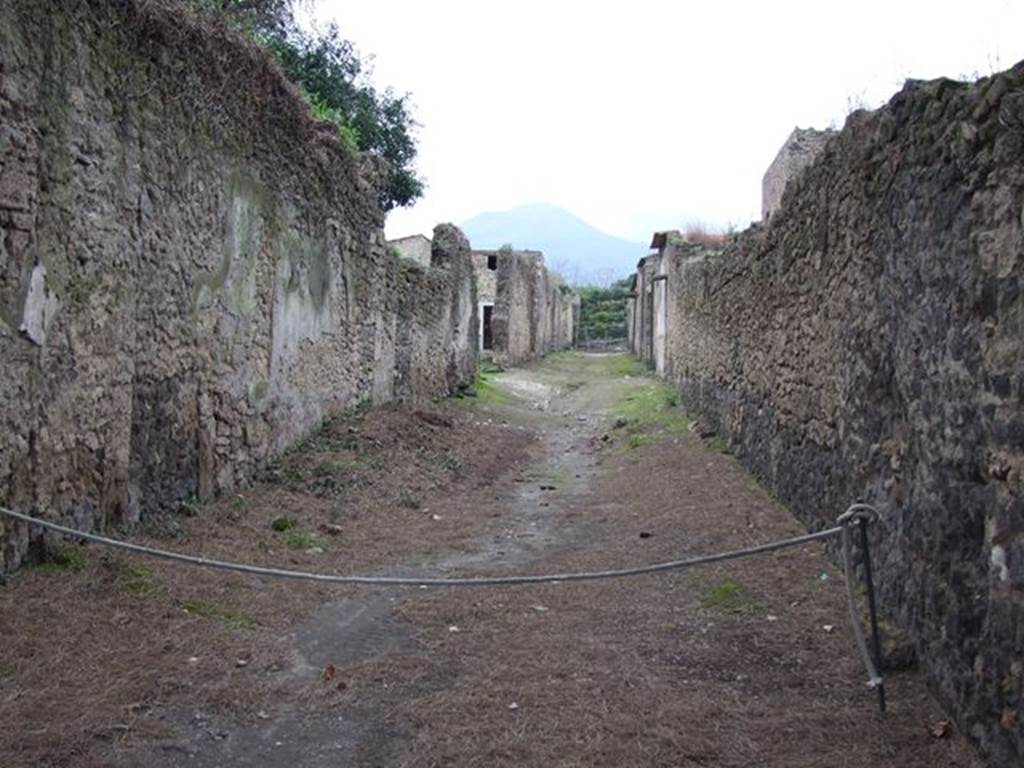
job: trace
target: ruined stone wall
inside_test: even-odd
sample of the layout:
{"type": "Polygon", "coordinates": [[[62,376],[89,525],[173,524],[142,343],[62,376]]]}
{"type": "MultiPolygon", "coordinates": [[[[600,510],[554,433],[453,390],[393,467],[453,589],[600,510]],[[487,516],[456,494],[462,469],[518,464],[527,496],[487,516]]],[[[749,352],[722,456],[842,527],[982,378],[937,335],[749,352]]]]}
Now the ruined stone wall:
{"type": "Polygon", "coordinates": [[[387,246],[395,250],[401,257],[425,267],[430,266],[432,259],[432,240],[422,235],[413,235],[406,237],[387,241],[387,246]]]}
{"type": "Polygon", "coordinates": [[[561,278],[546,269],[541,252],[503,249],[498,253],[495,306],[492,319],[493,339],[493,359],[497,365],[517,365],[575,344],[579,313],[579,296],[566,288],[561,278]]]}
{"type": "Polygon", "coordinates": [[[1024,756],[1024,296],[1024,63],[1006,73],[969,85],[950,81],[910,82],[887,106],[873,113],[856,113],[789,190],[768,227],[749,230],[718,254],[683,245],[666,249],[671,301],[667,359],[685,405],[726,438],[737,457],[814,529],[828,525],[854,499],[875,503],[883,514],[873,540],[883,607],[913,637],[936,688],[962,728],[999,764],[1019,765],[1024,756]]]}
{"type": "Polygon", "coordinates": [[[473,250],[472,255],[474,272],[476,276],[477,286],[477,293],[479,302],[493,305],[496,299],[497,285],[497,269],[489,266],[492,259],[496,262],[498,251],[481,251],[473,250]]]}
{"type": "Polygon", "coordinates": [[[766,222],[781,204],[783,194],[789,181],[796,178],[822,151],[826,143],[835,133],[835,131],[795,128],[784,143],[763,177],[762,184],[762,219],[766,222]]]}
{"type": "MultiPolygon", "coordinates": [[[[134,521],[179,499],[216,493],[247,481],[261,461],[283,449],[331,413],[363,400],[437,397],[473,380],[476,364],[476,316],[468,245],[455,228],[439,228],[430,267],[413,267],[385,250],[375,162],[342,147],[332,126],[312,121],[296,95],[258,51],[226,30],[201,26],[168,4],[106,1],[13,0],[0,4],[0,414],[0,504],[84,527],[134,521]]],[[[0,571],[17,566],[26,551],[25,528],[0,523],[0,571]]]]}

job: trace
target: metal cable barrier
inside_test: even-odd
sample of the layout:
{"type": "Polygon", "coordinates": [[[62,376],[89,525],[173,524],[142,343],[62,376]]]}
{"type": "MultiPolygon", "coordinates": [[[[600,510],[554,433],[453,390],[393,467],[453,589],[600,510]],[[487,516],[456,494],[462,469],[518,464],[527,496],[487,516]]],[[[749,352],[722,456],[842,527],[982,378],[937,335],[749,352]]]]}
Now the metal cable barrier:
{"type": "MultiPolygon", "coordinates": [[[[348,575],[285,569],[222,561],[146,546],[82,531],[0,507],[0,515],[69,537],[146,556],[202,567],[272,577],[351,585],[449,587],[509,586],[595,581],[669,572],[776,551],[815,541],[841,537],[845,578],[854,636],[868,673],[870,688],[881,688],[882,680],[865,642],[856,608],[849,540],[849,528],[859,522],[864,530],[866,512],[875,510],[867,505],[853,505],[840,517],[836,526],[816,532],[751,547],[691,558],[620,569],[527,575],[459,577],[401,577],[362,575],[348,575]]],[[[870,596],[877,658],[878,643],[872,589],[870,596]]],[[[884,698],[880,698],[880,706],[884,712],[884,698]]]]}

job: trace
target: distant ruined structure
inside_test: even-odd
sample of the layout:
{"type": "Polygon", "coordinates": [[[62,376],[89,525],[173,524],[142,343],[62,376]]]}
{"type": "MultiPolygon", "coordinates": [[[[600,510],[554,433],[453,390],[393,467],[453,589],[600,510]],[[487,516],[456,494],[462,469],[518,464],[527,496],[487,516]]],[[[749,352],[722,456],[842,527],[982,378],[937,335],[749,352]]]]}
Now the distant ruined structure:
{"type": "MultiPolygon", "coordinates": [[[[508,247],[495,250],[473,250],[471,255],[477,295],[478,336],[481,354],[502,366],[516,365],[541,357],[550,352],[568,348],[575,345],[579,320],[579,296],[566,286],[562,277],[545,267],[543,254],[539,251],[517,250],[508,247]]],[[[405,249],[416,238],[405,238],[388,243],[405,249]]]]}
{"type": "Polygon", "coordinates": [[[762,220],[767,222],[780,205],[787,185],[790,181],[797,178],[801,173],[823,151],[825,144],[837,133],[832,130],[820,130],[795,128],[783,144],[775,158],[765,173],[762,182],[762,220]]]}
{"type": "Polygon", "coordinates": [[[846,506],[857,499],[876,505],[882,517],[873,527],[877,577],[886,613],[911,636],[937,690],[963,730],[1001,765],[1021,765],[1024,752],[1024,62],[1006,72],[972,83],[910,81],[885,108],[851,115],[842,131],[826,141],[821,135],[796,154],[791,140],[766,175],[766,226],[754,226],[718,249],[687,242],[678,232],[659,233],[636,273],[629,328],[632,351],[678,387],[683,405],[724,439],[739,460],[813,529],[829,526],[846,506]],[[801,178],[778,203],[781,182],[802,164],[801,178]]]}
{"type": "Polygon", "coordinates": [[[476,279],[478,302],[478,314],[480,325],[478,337],[480,341],[481,354],[486,357],[493,357],[494,347],[493,325],[494,311],[497,295],[498,251],[483,251],[473,250],[472,255],[474,272],[476,279]]]}
{"type": "Polygon", "coordinates": [[[561,276],[545,268],[543,254],[537,251],[522,251],[503,249],[495,253],[496,261],[495,302],[492,321],[493,359],[498,365],[507,366],[517,365],[553,352],[575,345],[579,321],[580,297],[565,284],[561,276]]]}

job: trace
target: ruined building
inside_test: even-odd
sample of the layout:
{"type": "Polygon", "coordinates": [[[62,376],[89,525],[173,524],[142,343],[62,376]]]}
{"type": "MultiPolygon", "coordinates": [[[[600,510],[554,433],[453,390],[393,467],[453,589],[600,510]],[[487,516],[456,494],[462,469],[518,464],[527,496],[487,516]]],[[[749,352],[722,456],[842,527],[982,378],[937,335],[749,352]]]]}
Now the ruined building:
{"type": "MultiPolygon", "coordinates": [[[[540,357],[550,352],[569,348],[575,344],[579,319],[579,296],[568,287],[561,276],[546,268],[542,252],[505,247],[497,250],[473,250],[471,256],[477,296],[478,336],[481,354],[502,366],[517,365],[540,357]]],[[[420,235],[391,240],[387,244],[408,258],[416,258],[417,252],[430,252],[430,240],[420,235]]]]}
{"type": "Polygon", "coordinates": [[[768,226],[755,226],[717,250],[688,243],[675,233],[662,233],[637,271],[630,326],[632,349],[678,387],[682,403],[725,440],[736,457],[813,529],[828,526],[855,499],[873,503],[881,512],[872,541],[883,608],[911,636],[942,700],[983,750],[1010,765],[1024,759],[1024,279],[1024,68],[1024,64],[973,84],[950,81],[910,82],[878,111],[854,113],[787,191],[780,208],[767,194],[768,226]]]}
{"type": "Polygon", "coordinates": [[[496,251],[473,251],[473,263],[477,281],[482,349],[500,366],[515,365],[574,345],[579,321],[579,296],[566,285],[560,275],[545,268],[542,252],[504,248],[496,251]]]}

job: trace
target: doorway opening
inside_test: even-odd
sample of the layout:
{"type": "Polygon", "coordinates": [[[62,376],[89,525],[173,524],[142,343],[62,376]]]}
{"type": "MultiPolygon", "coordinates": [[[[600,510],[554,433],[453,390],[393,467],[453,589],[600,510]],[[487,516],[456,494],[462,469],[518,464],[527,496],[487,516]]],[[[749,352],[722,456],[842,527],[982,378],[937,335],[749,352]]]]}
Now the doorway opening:
{"type": "Polygon", "coordinates": [[[482,349],[486,351],[492,350],[493,346],[492,329],[491,323],[492,319],[493,305],[483,305],[482,328],[482,349]]]}

